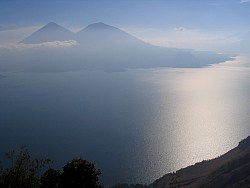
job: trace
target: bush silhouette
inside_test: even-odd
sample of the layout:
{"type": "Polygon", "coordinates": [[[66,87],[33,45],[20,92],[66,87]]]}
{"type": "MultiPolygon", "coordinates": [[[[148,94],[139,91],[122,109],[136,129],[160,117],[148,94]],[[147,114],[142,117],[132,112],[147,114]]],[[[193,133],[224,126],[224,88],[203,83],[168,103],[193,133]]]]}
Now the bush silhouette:
{"type": "Polygon", "coordinates": [[[44,173],[40,179],[39,176],[41,172],[46,165],[52,161],[49,159],[42,159],[32,158],[29,153],[28,149],[25,147],[21,147],[19,153],[14,150],[11,151],[6,154],[7,157],[10,161],[10,167],[3,170],[0,169],[0,187],[3,188],[99,188],[103,187],[99,182],[99,175],[101,175],[100,169],[96,169],[94,164],[86,160],[80,158],[69,161],[63,168],[63,172],[58,171],[51,168],[44,173]]]}
{"type": "Polygon", "coordinates": [[[99,179],[98,177],[101,173],[100,169],[96,169],[94,164],[86,160],[80,158],[78,159],[74,159],[67,163],[63,168],[62,178],[61,180],[60,187],[67,188],[71,187],[78,188],[98,188],[102,187],[100,183],[99,184],[99,179]]]}
{"type": "Polygon", "coordinates": [[[33,188],[40,187],[40,182],[38,176],[40,172],[47,164],[51,162],[51,160],[49,159],[42,159],[32,158],[29,153],[28,149],[25,147],[21,147],[18,153],[14,150],[10,151],[11,152],[6,153],[7,158],[11,161],[11,166],[3,171],[0,175],[0,187],[3,188],[28,188],[32,187],[33,188]]]}
{"type": "Polygon", "coordinates": [[[61,177],[61,172],[57,170],[55,170],[51,168],[49,169],[42,175],[41,180],[41,188],[58,188],[59,186],[60,181],[61,177]]]}

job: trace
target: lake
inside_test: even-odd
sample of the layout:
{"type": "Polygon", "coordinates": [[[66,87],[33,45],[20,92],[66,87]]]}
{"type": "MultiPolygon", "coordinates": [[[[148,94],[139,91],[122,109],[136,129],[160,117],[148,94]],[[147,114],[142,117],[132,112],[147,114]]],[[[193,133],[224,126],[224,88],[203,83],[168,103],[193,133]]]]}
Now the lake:
{"type": "Polygon", "coordinates": [[[42,157],[50,157],[55,161],[52,167],[60,169],[68,161],[73,158],[82,157],[95,163],[102,172],[102,182],[107,185],[112,185],[118,183],[149,183],[169,172],[174,171],[203,160],[216,157],[237,146],[238,142],[250,134],[250,56],[242,55],[235,60],[205,68],[189,69],[177,69],[169,68],[128,70],[124,72],[82,71],[55,73],[28,73],[0,72],[1,77],[0,82],[0,130],[1,156],[8,150],[24,145],[28,147],[32,155],[42,157]]]}

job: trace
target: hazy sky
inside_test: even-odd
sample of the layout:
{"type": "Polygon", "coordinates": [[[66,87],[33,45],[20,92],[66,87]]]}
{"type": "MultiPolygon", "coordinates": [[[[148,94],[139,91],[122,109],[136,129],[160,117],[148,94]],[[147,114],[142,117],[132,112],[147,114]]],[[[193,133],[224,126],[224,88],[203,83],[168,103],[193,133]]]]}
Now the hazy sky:
{"type": "Polygon", "coordinates": [[[103,22],[123,29],[140,38],[155,44],[174,47],[186,47],[201,48],[205,46],[213,45],[215,41],[219,44],[224,45],[228,43],[232,43],[238,40],[238,35],[246,33],[250,31],[250,0],[0,0],[0,43],[15,42],[27,36],[38,28],[47,23],[53,21],[74,31],[76,31],[91,23],[98,22],[103,22]]]}

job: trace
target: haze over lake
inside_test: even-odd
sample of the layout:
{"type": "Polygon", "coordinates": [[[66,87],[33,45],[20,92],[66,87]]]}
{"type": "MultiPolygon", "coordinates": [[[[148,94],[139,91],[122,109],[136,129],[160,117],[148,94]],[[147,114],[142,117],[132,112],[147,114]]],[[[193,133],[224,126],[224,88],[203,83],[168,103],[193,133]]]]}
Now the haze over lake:
{"type": "MultiPolygon", "coordinates": [[[[70,160],[81,157],[96,164],[96,167],[102,169],[101,182],[106,186],[121,183],[148,184],[168,173],[198,162],[220,156],[234,147],[243,139],[250,135],[250,20],[250,0],[210,0],[206,1],[194,0],[143,0],[137,1],[131,0],[121,1],[113,0],[71,1],[45,0],[41,1],[27,0],[23,1],[13,0],[11,1],[0,1],[0,163],[0,180],[2,178],[1,164],[4,168],[8,165],[3,153],[26,144],[32,156],[39,158],[52,158],[54,162],[51,167],[60,170],[70,160]]],[[[40,181],[38,175],[35,180],[40,181]]]]}
{"type": "Polygon", "coordinates": [[[27,145],[36,156],[48,156],[55,160],[53,167],[61,168],[66,161],[77,156],[82,156],[96,163],[98,167],[102,169],[102,179],[105,184],[112,184],[124,182],[131,183],[148,183],[167,173],[205,159],[216,157],[231,149],[243,138],[250,134],[249,120],[250,105],[249,94],[250,83],[249,56],[239,56],[234,62],[229,62],[206,68],[188,69],[151,69],[129,70],[125,72],[85,71],[58,73],[0,73],[5,77],[0,80],[0,118],[1,128],[0,135],[1,149],[5,151],[21,145],[27,145]]]}

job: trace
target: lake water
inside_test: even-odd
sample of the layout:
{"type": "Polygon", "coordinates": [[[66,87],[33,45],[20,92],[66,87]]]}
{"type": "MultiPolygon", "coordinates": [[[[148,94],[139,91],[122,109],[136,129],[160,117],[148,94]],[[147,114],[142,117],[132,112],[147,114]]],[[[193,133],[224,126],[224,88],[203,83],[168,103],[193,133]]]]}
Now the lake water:
{"type": "Polygon", "coordinates": [[[149,183],[165,174],[206,159],[210,159],[218,156],[236,146],[240,140],[250,135],[250,70],[249,66],[250,58],[246,56],[239,56],[234,62],[229,62],[206,68],[192,69],[167,69],[129,70],[125,72],[83,71],[58,73],[0,73],[4,77],[0,79],[0,146],[2,154],[11,148],[17,148],[21,145],[26,145],[34,156],[49,157],[55,160],[52,166],[59,169],[68,161],[73,158],[82,157],[96,163],[97,167],[102,170],[102,181],[109,185],[117,183],[149,183]]]}

